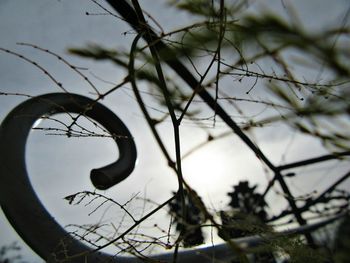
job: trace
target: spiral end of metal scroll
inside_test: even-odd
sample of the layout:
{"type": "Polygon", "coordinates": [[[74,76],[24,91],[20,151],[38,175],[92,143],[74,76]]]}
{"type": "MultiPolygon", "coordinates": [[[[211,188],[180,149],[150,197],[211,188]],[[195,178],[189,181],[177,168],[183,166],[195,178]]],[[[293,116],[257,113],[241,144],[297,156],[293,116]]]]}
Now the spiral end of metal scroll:
{"type": "MultiPolygon", "coordinates": [[[[128,177],[132,172],[134,168],[135,160],[126,160],[123,162],[117,162],[111,165],[102,168],[96,169],[91,170],[90,177],[91,181],[95,187],[99,190],[106,190],[111,187],[119,183],[128,177]]],[[[136,160],[136,155],[130,154],[129,157],[136,160]]]]}
{"type": "MultiPolygon", "coordinates": [[[[53,93],[32,98],[22,103],[12,110],[0,125],[0,205],[9,221],[26,243],[40,256],[48,262],[68,262],[72,263],[97,262],[115,262],[114,257],[104,253],[96,253],[78,240],[74,239],[68,232],[58,224],[42,204],[31,184],[28,176],[25,159],[25,150],[28,136],[33,125],[41,116],[62,113],[74,113],[79,114],[83,112],[85,116],[96,121],[110,133],[124,135],[114,140],[119,150],[119,157],[117,161],[104,167],[93,170],[91,178],[95,186],[99,189],[106,189],[120,182],[128,177],[134,168],[137,155],[135,143],[131,134],[122,121],[111,111],[103,105],[88,98],[75,94],[53,93]],[[66,259],[66,253],[70,255],[83,255],[70,259],[66,259]]],[[[117,262],[138,262],[132,258],[118,258],[117,262]]]]}
{"type": "Polygon", "coordinates": [[[115,141],[118,146],[120,155],[117,161],[103,167],[91,170],[90,174],[90,178],[93,185],[99,190],[106,190],[111,187],[119,183],[127,178],[133,171],[136,163],[137,157],[137,152],[135,143],[133,138],[127,128],[123,124],[122,122],[115,122],[116,124],[113,130],[117,131],[124,136],[122,139],[115,139],[115,141]]]}
{"type": "Polygon", "coordinates": [[[109,187],[113,185],[113,183],[109,175],[107,174],[106,174],[98,169],[93,169],[91,172],[90,177],[91,181],[96,188],[100,190],[105,190],[109,188],[109,187]]]}

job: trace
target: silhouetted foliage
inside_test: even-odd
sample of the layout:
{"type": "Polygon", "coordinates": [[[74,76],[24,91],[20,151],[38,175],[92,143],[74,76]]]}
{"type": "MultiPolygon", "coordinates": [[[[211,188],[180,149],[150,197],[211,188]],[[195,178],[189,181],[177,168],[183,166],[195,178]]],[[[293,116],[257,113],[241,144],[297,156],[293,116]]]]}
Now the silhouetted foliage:
{"type": "Polygon", "coordinates": [[[350,252],[350,216],[346,216],[340,225],[337,230],[337,233],[335,241],[335,248],[334,259],[335,263],[344,263],[349,262],[350,252]]]}
{"type": "Polygon", "coordinates": [[[267,220],[267,213],[264,209],[268,206],[264,198],[260,193],[256,193],[255,190],[257,186],[249,187],[249,181],[241,181],[238,185],[234,186],[234,191],[227,194],[232,198],[229,204],[230,208],[231,206],[234,210],[237,209],[244,214],[257,216],[260,220],[265,221],[267,220]]]}
{"type": "Polygon", "coordinates": [[[196,200],[189,194],[187,190],[184,190],[184,199],[185,207],[183,211],[183,209],[180,196],[178,194],[173,201],[168,204],[170,209],[169,214],[173,215],[174,221],[176,225],[176,230],[182,234],[182,242],[185,247],[192,247],[198,245],[203,244],[204,240],[203,233],[201,229],[201,224],[205,223],[205,217],[202,212],[196,200]],[[182,215],[185,214],[185,217],[182,215]]]}
{"type": "Polygon", "coordinates": [[[266,229],[266,225],[264,223],[267,219],[267,213],[265,209],[267,205],[262,195],[255,192],[256,186],[250,187],[248,181],[243,181],[234,186],[234,191],[227,194],[232,198],[229,204],[230,210],[226,211],[220,211],[220,215],[222,223],[222,228],[219,232],[219,236],[226,239],[227,235],[231,238],[235,238],[260,233],[266,229]],[[222,233],[224,230],[225,234],[222,233]]]}

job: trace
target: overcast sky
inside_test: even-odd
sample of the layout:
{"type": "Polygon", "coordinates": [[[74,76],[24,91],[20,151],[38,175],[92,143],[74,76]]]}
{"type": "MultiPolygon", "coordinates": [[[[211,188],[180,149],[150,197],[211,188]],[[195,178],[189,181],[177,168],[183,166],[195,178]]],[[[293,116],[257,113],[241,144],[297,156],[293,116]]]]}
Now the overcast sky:
{"type": "MultiPolygon", "coordinates": [[[[98,63],[69,55],[66,51],[68,47],[82,47],[89,43],[96,43],[112,48],[127,51],[134,34],[124,34],[130,29],[125,23],[111,16],[103,15],[87,17],[86,13],[104,13],[97,5],[88,0],[59,1],[43,0],[0,0],[0,47],[20,53],[37,62],[55,76],[69,91],[91,97],[93,90],[78,76],[54,57],[29,47],[15,45],[19,42],[31,43],[50,50],[65,57],[74,65],[88,68],[84,72],[102,92],[113,86],[99,79],[116,83],[122,80],[126,72],[108,63],[98,63]]],[[[94,190],[89,180],[89,170],[107,164],[116,159],[117,150],[110,139],[70,139],[54,136],[46,136],[41,132],[32,132],[27,147],[27,164],[32,183],[42,201],[63,226],[70,223],[93,222],[97,218],[86,216],[90,208],[84,209],[68,206],[63,197],[81,190],[94,190]]],[[[104,193],[122,202],[128,200],[135,194],[160,202],[166,200],[176,188],[176,177],[168,167],[157,146],[130,90],[126,87],[107,97],[102,103],[115,112],[126,124],[134,136],[138,151],[138,164],[132,175],[127,180],[104,193]]],[[[255,183],[266,184],[266,178],[262,168],[253,155],[236,137],[231,136],[207,147],[184,161],[185,176],[189,182],[193,184],[209,205],[218,210],[226,205],[227,199],[224,194],[231,190],[232,185],[243,179],[248,179],[255,183]]],[[[49,78],[32,65],[16,57],[0,52],[0,92],[12,92],[35,95],[60,91],[49,78]]],[[[335,1],[295,1],[296,10],[307,27],[314,29],[330,24],[340,24],[348,6],[347,0],[335,1]]],[[[305,156],[313,157],[320,148],[317,142],[312,143],[317,151],[311,152],[306,150],[306,144],[310,144],[309,138],[288,136],[279,133],[273,138],[267,134],[273,131],[273,126],[268,133],[257,135],[260,145],[266,154],[278,163],[282,154],[293,138],[293,144],[288,149],[288,160],[297,160],[305,156]]],[[[139,1],[162,25],[165,31],[178,27],[190,19],[186,14],[176,13],[161,1],[139,1]]],[[[182,128],[184,152],[205,139],[207,134],[199,129],[189,125],[182,128]]],[[[0,216],[0,246],[16,241],[25,246],[1,213],[0,216]]],[[[26,98],[19,96],[0,96],[0,121],[4,118],[9,111],[26,98]]],[[[170,150],[172,146],[171,122],[166,122],[161,128],[162,135],[168,143],[170,150]]],[[[279,10],[289,1],[266,1],[264,8],[279,10]]],[[[25,248],[24,253],[25,257],[38,263],[35,255],[25,248]]],[[[301,188],[306,192],[307,188],[304,181],[299,185],[295,184],[295,190],[301,188]]],[[[310,185],[317,181],[321,185],[327,185],[326,181],[321,182],[315,177],[310,185]]],[[[151,107],[157,107],[155,100],[150,100],[151,107]]]]}

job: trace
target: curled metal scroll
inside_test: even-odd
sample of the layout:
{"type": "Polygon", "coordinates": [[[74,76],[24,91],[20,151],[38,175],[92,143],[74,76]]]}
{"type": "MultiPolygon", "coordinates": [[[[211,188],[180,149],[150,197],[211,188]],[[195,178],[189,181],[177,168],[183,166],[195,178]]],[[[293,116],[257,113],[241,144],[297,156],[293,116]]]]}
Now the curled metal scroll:
{"type": "MultiPolygon", "coordinates": [[[[133,171],[137,155],[134,141],[126,126],[115,114],[103,105],[83,96],[73,94],[53,93],[32,98],[22,103],[12,110],[4,120],[0,127],[0,204],[7,218],[19,234],[34,251],[43,258],[52,262],[63,260],[68,256],[92,250],[70,236],[54,219],[43,206],[32,187],[27,173],[25,159],[25,148],[28,135],[33,125],[40,117],[64,112],[77,113],[84,113],[84,115],[97,121],[112,134],[118,135],[115,140],[119,150],[119,159],[114,163],[91,171],[91,180],[97,189],[106,189],[122,181],[133,171]]],[[[86,262],[86,257],[93,262],[98,262],[97,260],[110,258],[107,254],[86,254],[79,260],[75,259],[67,262],[86,262]]]]}

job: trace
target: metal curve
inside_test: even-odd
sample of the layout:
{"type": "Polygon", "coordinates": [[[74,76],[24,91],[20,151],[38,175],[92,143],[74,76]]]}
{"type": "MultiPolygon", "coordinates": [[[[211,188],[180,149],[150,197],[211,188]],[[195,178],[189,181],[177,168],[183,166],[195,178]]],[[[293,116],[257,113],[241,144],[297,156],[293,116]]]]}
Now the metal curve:
{"type": "MultiPolygon", "coordinates": [[[[135,144],[129,131],[120,119],[112,112],[101,104],[95,102],[89,98],[74,94],[52,93],[32,98],[20,104],[9,113],[0,126],[0,204],[6,216],[11,224],[30,247],[44,259],[50,262],[57,262],[67,259],[66,251],[70,256],[92,250],[69,235],[55,220],[43,206],[32,187],[27,173],[25,159],[25,148],[28,135],[36,120],[45,115],[65,112],[78,113],[84,112],[84,115],[96,120],[112,134],[120,135],[122,137],[115,139],[119,149],[119,159],[114,163],[91,171],[91,180],[98,189],[106,189],[123,180],[133,171],[136,159],[136,149],[135,144]]],[[[88,254],[78,259],[63,261],[66,262],[96,262],[107,259],[110,263],[111,256],[102,253],[88,254]]],[[[118,258],[118,262],[133,262],[132,258],[118,258]]]]}

